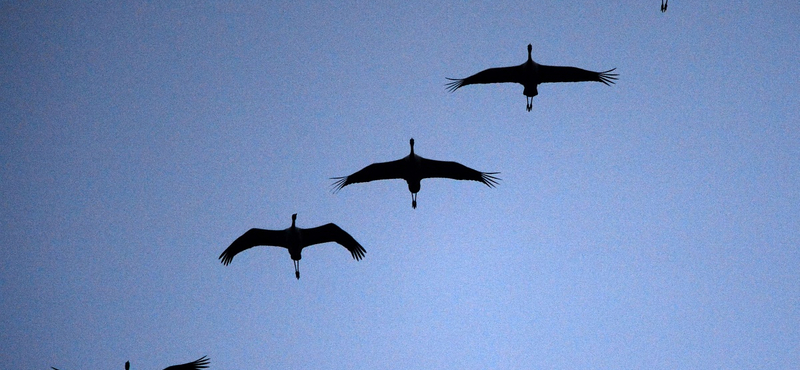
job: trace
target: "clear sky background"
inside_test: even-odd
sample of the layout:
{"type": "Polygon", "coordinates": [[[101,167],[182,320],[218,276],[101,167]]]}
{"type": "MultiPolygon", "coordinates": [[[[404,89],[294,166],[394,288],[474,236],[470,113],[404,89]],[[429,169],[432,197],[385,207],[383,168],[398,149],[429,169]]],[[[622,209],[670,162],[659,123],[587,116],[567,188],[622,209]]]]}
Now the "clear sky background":
{"type": "Polygon", "coordinates": [[[134,369],[159,369],[209,355],[212,369],[603,369],[800,368],[800,81],[800,5],[795,1],[673,1],[664,15],[658,1],[417,2],[405,1],[258,2],[74,2],[0,1],[0,244],[0,369],[121,369],[127,359],[134,369]],[[456,161],[482,171],[500,171],[501,183],[495,190],[475,182],[424,179],[415,211],[406,184],[399,180],[352,185],[332,195],[330,177],[348,175],[373,162],[394,160],[407,155],[412,136],[419,156],[456,161]],[[334,243],[305,249],[297,281],[287,250],[265,247],[248,250],[224,267],[216,257],[236,238],[251,227],[284,229],[296,212],[300,228],[335,222],[368,250],[362,262],[334,243]],[[445,77],[465,77],[486,68],[523,64],[529,42],[536,62],[601,70],[617,67],[619,83],[542,84],[528,113],[520,84],[478,85],[447,93],[445,77]]]}

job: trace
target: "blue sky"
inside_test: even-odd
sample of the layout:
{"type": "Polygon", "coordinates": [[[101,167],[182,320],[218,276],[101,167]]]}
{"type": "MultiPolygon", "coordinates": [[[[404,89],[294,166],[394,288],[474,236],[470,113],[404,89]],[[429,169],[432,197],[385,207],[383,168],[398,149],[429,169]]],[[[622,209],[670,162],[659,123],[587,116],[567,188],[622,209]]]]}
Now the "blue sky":
{"type": "Polygon", "coordinates": [[[796,368],[800,365],[800,142],[797,66],[800,59],[800,6],[795,2],[673,2],[663,15],[657,2],[415,2],[171,3],[134,1],[123,4],[2,1],[0,5],[0,113],[1,201],[0,337],[2,369],[121,369],[128,359],[134,369],[158,369],[209,355],[212,369],[280,368],[371,369],[796,368]],[[353,185],[331,195],[331,177],[347,175],[371,163],[404,157],[413,136],[419,156],[456,161],[482,171],[500,171],[501,183],[494,190],[475,182],[424,179],[415,210],[405,183],[398,180],[353,185]],[[284,229],[295,212],[300,228],[335,222],[366,247],[366,258],[357,262],[339,245],[318,245],[304,250],[297,281],[286,250],[266,247],[245,251],[226,267],[216,258],[234,239],[251,227],[284,229]],[[465,77],[486,68],[522,64],[530,42],[535,62],[597,70],[618,69],[618,83],[542,84],[527,113],[521,85],[478,85],[447,93],[445,77],[465,77]]]}

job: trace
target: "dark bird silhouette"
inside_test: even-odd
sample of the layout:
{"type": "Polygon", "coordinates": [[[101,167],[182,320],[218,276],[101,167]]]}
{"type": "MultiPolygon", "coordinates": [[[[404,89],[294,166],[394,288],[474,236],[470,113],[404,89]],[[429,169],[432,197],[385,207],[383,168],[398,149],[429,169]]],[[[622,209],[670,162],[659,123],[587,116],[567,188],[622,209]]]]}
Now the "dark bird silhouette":
{"type": "Polygon", "coordinates": [[[299,264],[302,249],[309,246],[322,243],[335,242],[345,247],[355,260],[361,260],[366,252],[364,248],[350,235],[333,223],[307,229],[295,227],[296,214],[292,214],[292,226],[284,230],[267,230],[255,228],[250,229],[234,241],[219,257],[223,265],[228,265],[237,254],[247,249],[257,246],[273,246],[287,248],[294,263],[296,278],[299,279],[299,264]]]}
{"type": "MultiPolygon", "coordinates": [[[[209,367],[208,365],[210,362],[206,355],[196,360],[188,363],[177,365],[170,366],[162,370],[197,370],[204,369],[209,367]]],[[[125,366],[125,370],[130,370],[130,362],[126,360],[125,366]]],[[[54,370],[58,370],[56,367],[50,367],[54,370]]]]}
{"type": "Polygon", "coordinates": [[[493,175],[500,172],[480,172],[455,162],[431,160],[419,156],[414,153],[414,138],[410,139],[411,151],[409,155],[401,159],[389,162],[374,163],[348,176],[342,177],[334,177],[333,192],[337,192],[349,184],[390,179],[403,179],[407,182],[409,190],[412,194],[412,208],[416,208],[416,195],[419,191],[421,186],[420,181],[425,178],[447,178],[459,180],[468,180],[479,181],[490,187],[496,186],[499,179],[493,175]]]}
{"type": "Polygon", "coordinates": [[[661,12],[663,13],[667,11],[668,1],[669,0],[662,0],[661,8],[661,12]]]}
{"type": "Polygon", "coordinates": [[[528,44],[528,60],[521,65],[508,67],[490,68],[463,79],[446,78],[452,81],[446,84],[448,91],[453,92],[463,86],[474,84],[503,83],[518,83],[524,86],[523,93],[526,97],[526,111],[531,111],[534,96],[538,95],[537,85],[544,83],[592,81],[601,82],[607,85],[613,84],[619,74],[610,73],[617,68],[601,72],[594,72],[574,67],[562,66],[551,66],[539,64],[533,61],[531,56],[532,45],[528,44]]]}

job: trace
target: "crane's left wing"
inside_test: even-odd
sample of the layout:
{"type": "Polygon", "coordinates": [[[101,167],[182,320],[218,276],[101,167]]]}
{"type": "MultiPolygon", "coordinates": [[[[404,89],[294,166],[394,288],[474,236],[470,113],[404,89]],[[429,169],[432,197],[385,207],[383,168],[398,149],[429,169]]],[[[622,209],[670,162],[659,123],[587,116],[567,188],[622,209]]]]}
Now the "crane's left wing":
{"type": "Polygon", "coordinates": [[[575,82],[592,81],[601,82],[607,85],[614,84],[617,79],[618,74],[611,72],[617,68],[602,72],[597,72],[585,70],[580,68],[564,66],[557,66],[539,65],[539,72],[540,82],[544,83],[565,82],[575,82]]]}
{"type": "Polygon", "coordinates": [[[351,235],[333,223],[329,223],[324,225],[312,228],[302,230],[303,244],[306,246],[329,242],[335,242],[343,246],[349,251],[355,260],[359,260],[363,258],[366,251],[351,235]]]}
{"type": "Polygon", "coordinates": [[[391,179],[402,179],[404,171],[403,159],[387,162],[374,163],[350,175],[342,177],[335,177],[330,179],[336,180],[333,184],[333,193],[337,192],[349,184],[391,179]]]}
{"type": "Polygon", "coordinates": [[[198,370],[202,369],[207,368],[210,361],[207,357],[208,356],[204,356],[199,359],[192,362],[186,363],[184,364],[171,366],[164,369],[165,370],[198,370]]]}
{"type": "Polygon", "coordinates": [[[266,246],[289,247],[285,245],[285,230],[269,230],[252,228],[239,237],[227,248],[223,251],[219,258],[224,265],[230,264],[235,255],[247,249],[257,246],[266,246]]]}
{"type": "Polygon", "coordinates": [[[422,174],[422,178],[447,178],[459,180],[469,180],[481,182],[490,187],[497,186],[499,178],[494,175],[500,172],[482,172],[475,170],[456,162],[448,161],[442,161],[420,158],[421,162],[420,166],[422,174]]]}
{"type": "Polygon", "coordinates": [[[452,92],[463,86],[474,84],[505,83],[522,83],[521,77],[523,72],[522,66],[512,66],[508,67],[503,67],[491,68],[484,70],[466,78],[460,79],[446,78],[451,81],[446,84],[447,89],[452,92]]]}

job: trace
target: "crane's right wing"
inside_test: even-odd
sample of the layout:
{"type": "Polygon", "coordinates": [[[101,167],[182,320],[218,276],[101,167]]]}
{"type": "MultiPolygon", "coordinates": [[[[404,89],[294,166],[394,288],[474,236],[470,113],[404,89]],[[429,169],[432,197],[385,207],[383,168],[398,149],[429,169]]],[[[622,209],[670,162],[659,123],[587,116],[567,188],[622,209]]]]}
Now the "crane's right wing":
{"type": "Polygon", "coordinates": [[[451,81],[446,84],[448,91],[453,92],[457,89],[463,86],[474,84],[505,83],[523,83],[520,79],[523,74],[521,70],[523,66],[512,66],[508,67],[502,67],[486,69],[471,76],[461,79],[446,78],[451,81]]]}
{"type": "Polygon", "coordinates": [[[313,228],[303,230],[302,232],[304,245],[310,245],[329,242],[335,242],[345,247],[350,252],[352,257],[356,260],[361,260],[366,252],[364,248],[348,233],[333,223],[329,223],[324,225],[313,228]]]}
{"type": "Polygon", "coordinates": [[[396,161],[376,163],[372,164],[348,176],[330,178],[336,180],[333,184],[333,192],[336,193],[344,187],[350,184],[390,179],[403,179],[404,164],[403,163],[404,159],[394,160],[396,161]]]}
{"type": "Polygon", "coordinates": [[[204,356],[199,359],[192,362],[179,365],[169,366],[163,370],[198,370],[202,369],[207,368],[210,361],[207,357],[208,356],[204,356]]]}
{"type": "Polygon", "coordinates": [[[247,249],[257,246],[270,246],[285,247],[286,238],[284,230],[268,230],[252,228],[236,239],[219,257],[219,258],[224,265],[227,265],[231,262],[235,255],[247,249]]]}
{"type": "Polygon", "coordinates": [[[495,187],[498,183],[499,177],[493,176],[499,172],[481,172],[456,162],[448,161],[441,161],[424,158],[420,158],[421,162],[422,178],[448,178],[458,180],[469,180],[481,182],[490,187],[495,187]]]}
{"type": "Polygon", "coordinates": [[[601,72],[595,72],[575,67],[565,66],[559,66],[539,65],[539,75],[542,83],[565,82],[573,82],[594,81],[603,83],[607,85],[614,84],[618,78],[618,74],[612,72],[617,68],[601,72]]]}

